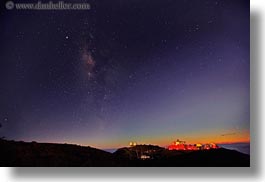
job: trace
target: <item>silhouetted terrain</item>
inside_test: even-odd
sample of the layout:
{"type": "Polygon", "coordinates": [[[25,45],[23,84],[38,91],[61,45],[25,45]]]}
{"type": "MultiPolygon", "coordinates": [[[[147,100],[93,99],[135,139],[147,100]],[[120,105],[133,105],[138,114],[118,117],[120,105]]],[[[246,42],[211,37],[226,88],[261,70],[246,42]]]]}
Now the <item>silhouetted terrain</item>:
{"type": "Polygon", "coordinates": [[[180,167],[211,167],[209,166],[216,167],[246,167],[250,166],[250,156],[239,152],[234,150],[230,150],[222,148],[218,149],[207,150],[193,151],[184,151],[168,150],[157,146],[145,145],[137,145],[139,146],[118,149],[114,154],[117,158],[123,161],[123,164],[129,166],[148,166],[153,167],[157,166],[180,167]],[[146,155],[150,156],[150,159],[141,160],[137,159],[139,155],[146,155]]]}
{"type": "Polygon", "coordinates": [[[147,145],[139,145],[132,147],[127,147],[119,149],[112,154],[101,150],[89,147],[85,147],[76,145],[40,143],[32,142],[31,143],[0,140],[0,166],[66,166],[64,167],[73,166],[111,166],[115,167],[120,166],[137,166],[141,167],[148,166],[152,167],[159,166],[184,166],[182,167],[197,166],[239,166],[246,167],[250,166],[250,156],[233,150],[229,150],[221,148],[220,149],[197,151],[170,151],[159,146],[147,145]]]}
{"type": "Polygon", "coordinates": [[[104,151],[89,147],[84,147],[76,145],[64,144],[59,144],[39,143],[33,142],[29,143],[23,142],[19,142],[0,140],[0,166],[66,166],[64,167],[71,166],[117,166],[118,164],[114,159],[112,154],[104,151]]]}

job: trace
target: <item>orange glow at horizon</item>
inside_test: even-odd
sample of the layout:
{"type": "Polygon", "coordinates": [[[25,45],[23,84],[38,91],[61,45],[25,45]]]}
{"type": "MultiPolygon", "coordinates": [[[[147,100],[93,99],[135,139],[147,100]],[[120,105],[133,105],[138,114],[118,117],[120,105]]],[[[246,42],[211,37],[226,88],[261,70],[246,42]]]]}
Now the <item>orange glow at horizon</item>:
{"type": "Polygon", "coordinates": [[[163,146],[169,146],[172,142],[177,140],[178,139],[185,141],[189,144],[193,144],[200,143],[204,144],[209,143],[223,144],[236,143],[250,143],[250,135],[249,131],[245,130],[240,132],[235,133],[223,132],[204,132],[190,133],[175,135],[174,134],[162,136],[141,136],[132,138],[131,140],[127,138],[118,139],[110,143],[106,141],[104,142],[99,141],[94,144],[90,144],[86,142],[82,142],[79,144],[84,145],[90,145],[94,147],[103,149],[106,148],[119,148],[128,146],[130,141],[134,141],[138,144],[147,144],[163,146]],[[225,134],[220,134],[223,133],[225,134]]]}
{"type": "Polygon", "coordinates": [[[78,145],[94,147],[100,149],[120,148],[129,146],[129,142],[134,141],[138,144],[146,144],[157,145],[162,147],[166,147],[172,144],[172,142],[178,139],[182,141],[186,141],[187,144],[194,144],[199,143],[203,144],[210,143],[222,144],[237,143],[250,143],[250,134],[249,130],[236,131],[230,130],[220,130],[216,131],[212,130],[207,132],[203,131],[198,132],[184,133],[181,134],[177,133],[159,134],[150,136],[139,136],[131,138],[129,137],[118,137],[110,142],[111,141],[100,138],[95,138],[90,141],[83,139],[77,139],[79,138],[68,140],[66,139],[62,141],[60,139],[54,140],[38,140],[38,142],[64,143],[73,144],[78,144],[78,145]]]}

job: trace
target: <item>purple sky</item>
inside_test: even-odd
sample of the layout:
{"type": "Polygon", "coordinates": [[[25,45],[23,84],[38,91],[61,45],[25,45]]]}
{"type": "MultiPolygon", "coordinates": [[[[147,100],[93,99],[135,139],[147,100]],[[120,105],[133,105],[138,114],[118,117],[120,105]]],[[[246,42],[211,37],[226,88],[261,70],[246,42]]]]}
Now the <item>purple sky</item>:
{"type": "Polygon", "coordinates": [[[249,140],[249,76],[249,2],[224,0],[216,1],[205,0],[173,1],[169,0],[123,1],[117,0],[111,1],[89,1],[92,10],[78,11],[29,11],[7,10],[2,11],[0,21],[0,91],[0,114],[1,122],[0,134],[8,139],[31,141],[71,143],[94,146],[102,148],[122,146],[133,140],[138,142],[164,145],[179,137],[192,141],[196,139],[204,141],[210,135],[215,142],[249,140]],[[235,133],[224,138],[225,133],[235,133]]]}

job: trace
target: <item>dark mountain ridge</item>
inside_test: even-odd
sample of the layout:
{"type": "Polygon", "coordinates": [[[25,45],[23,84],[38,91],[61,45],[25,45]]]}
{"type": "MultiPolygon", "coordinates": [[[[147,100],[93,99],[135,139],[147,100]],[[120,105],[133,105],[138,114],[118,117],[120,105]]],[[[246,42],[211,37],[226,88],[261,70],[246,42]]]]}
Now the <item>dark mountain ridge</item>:
{"type": "Polygon", "coordinates": [[[88,167],[143,167],[147,166],[152,167],[166,166],[171,167],[211,167],[250,167],[250,156],[234,150],[230,150],[222,148],[210,150],[192,151],[171,151],[158,146],[148,145],[139,145],[132,147],[125,147],[119,149],[113,153],[108,152],[87,146],[88,147],[83,146],[68,144],[36,143],[38,142],[18,142],[14,141],[0,140],[0,166],[11,167],[88,167]]]}

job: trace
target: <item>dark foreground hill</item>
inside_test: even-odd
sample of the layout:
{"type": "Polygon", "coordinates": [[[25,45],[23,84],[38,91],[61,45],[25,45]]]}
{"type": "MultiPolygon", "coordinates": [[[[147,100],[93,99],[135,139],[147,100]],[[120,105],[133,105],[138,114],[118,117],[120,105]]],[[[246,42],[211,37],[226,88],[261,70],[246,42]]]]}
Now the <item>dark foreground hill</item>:
{"type": "Polygon", "coordinates": [[[184,151],[168,150],[157,146],[145,145],[137,145],[139,146],[118,149],[114,154],[117,158],[122,160],[124,165],[131,166],[140,166],[144,167],[145,166],[154,167],[158,166],[177,167],[250,167],[250,156],[239,152],[238,151],[225,149],[224,148],[208,150],[192,151],[184,151]],[[142,160],[138,160],[139,156],[149,156],[149,158],[142,160]]]}
{"type": "Polygon", "coordinates": [[[51,166],[55,167],[86,166],[88,167],[93,166],[97,167],[102,166],[111,166],[115,167],[120,166],[131,167],[129,166],[141,167],[148,166],[152,167],[161,166],[183,167],[196,166],[200,167],[213,166],[218,166],[222,167],[229,166],[247,167],[250,166],[250,156],[236,151],[224,149],[223,148],[219,149],[203,151],[170,151],[158,146],[148,145],[140,145],[133,147],[123,148],[119,149],[113,154],[94,148],[75,145],[63,144],[55,144],[31,142],[31,143],[0,140],[0,166],[51,166]]]}
{"type": "Polygon", "coordinates": [[[116,166],[119,164],[114,159],[112,154],[104,151],[89,147],[84,147],[76,145],[65,144],[61,144],[39,143],[33,142],[29,143],[25,142],[19,142],[0,140],[0,166],[63,166],[81,166],[79,167],[87,166],[116,166]]]}

